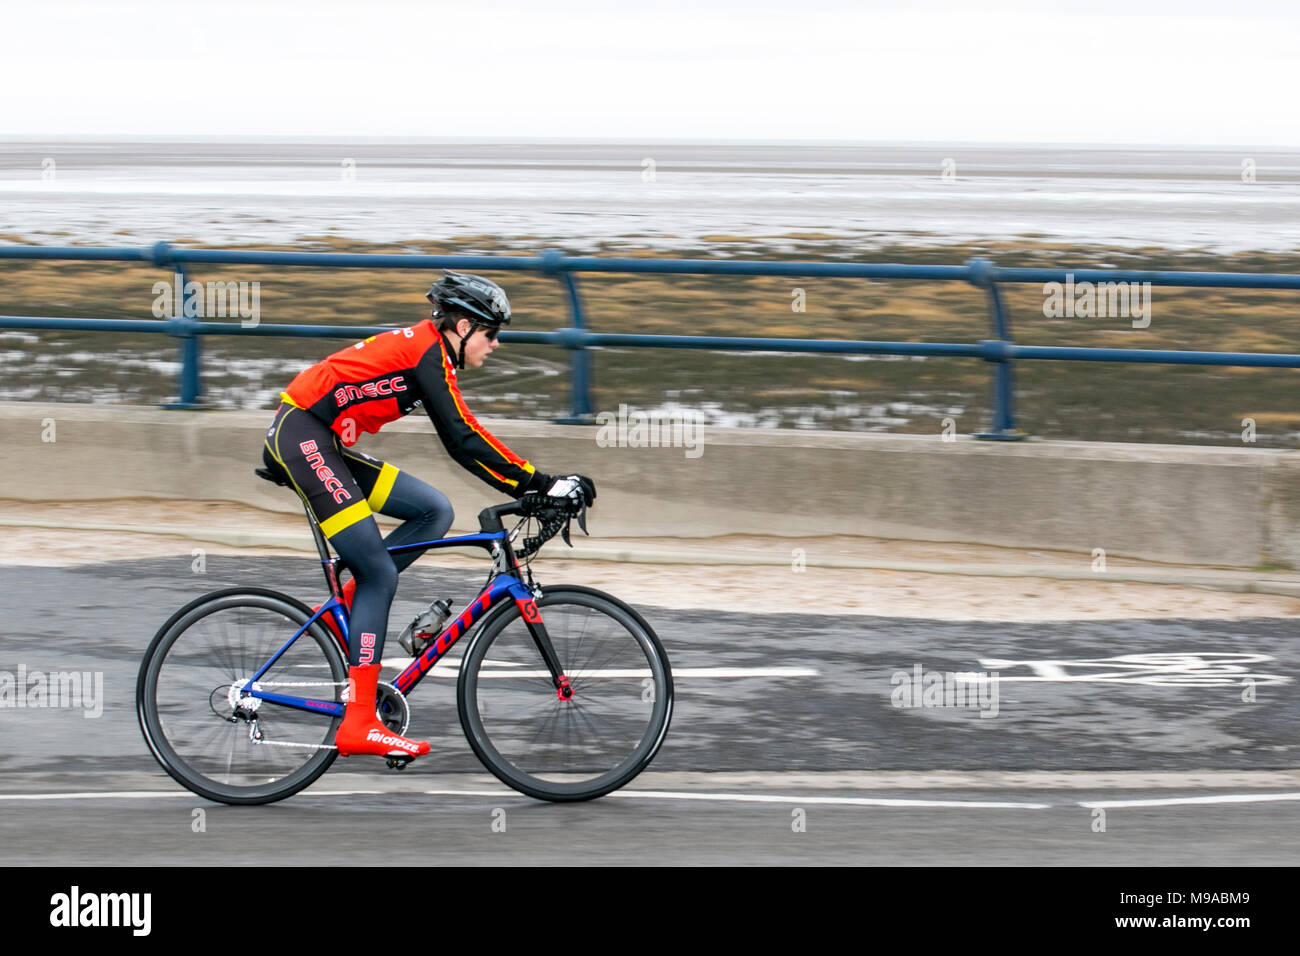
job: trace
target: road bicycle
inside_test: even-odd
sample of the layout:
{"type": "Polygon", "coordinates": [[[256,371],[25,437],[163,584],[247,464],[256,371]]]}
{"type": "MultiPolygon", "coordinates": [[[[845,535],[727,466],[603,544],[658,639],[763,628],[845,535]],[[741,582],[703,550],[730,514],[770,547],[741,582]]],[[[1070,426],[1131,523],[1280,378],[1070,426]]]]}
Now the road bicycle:
{"type": "MultiPolygon", "coordinates": [[[[586,517],[553,498],[532,495],[479,512],[480,533],[389,547],[390,554],[469,546],[486,549],[492,562],[486,583],[472,602],[440,631],[403,633],[416,655],[391,682],[380,684],[375,705],[380,721],[395,733],[404,734],[411,718],[407,697],[421,681],[463,636],[474,631],[457,666],[457,707],[462,728],[477,758],[503,783],[534,798],[559,802],[593,799],[624,786],[651,762],[665,739],[673,709],[673,682],[668,657],[652,628],[636,610],[609,594],[579,586],[541,587],[533,577],[531,562],[541,546],[558,532],[568,541],[569,521],[586,517]],[[521,521],[507,532],[501,518],[520,515],[521,521]],[[537,535],[525,533],[537,521],[537,535]],[[522,532],[523,548],[513,547],[522,532]]],[[[201,596],[173,614],[155,635],[144,656],[137,683],[137,713],[147,745],[167,773],[193,793],[227,804],[263,804],[287,798],[315,782],[335,760],[334,736],[344,711],[348,653],[348,611],[339,594],[347,563],[332,554],[315,518],[305,507],[331,596],[315,612],[291,596],[263,587],[229,588],[201,596]],[[321,619],[327,613],[334,615],[337,633],[321,619]]],[[[401,770],[408,760],[391,756],[387,765],[401,770]]],[[[259,476],[286,486],[278,476],[257,468],[259,476]]]]}

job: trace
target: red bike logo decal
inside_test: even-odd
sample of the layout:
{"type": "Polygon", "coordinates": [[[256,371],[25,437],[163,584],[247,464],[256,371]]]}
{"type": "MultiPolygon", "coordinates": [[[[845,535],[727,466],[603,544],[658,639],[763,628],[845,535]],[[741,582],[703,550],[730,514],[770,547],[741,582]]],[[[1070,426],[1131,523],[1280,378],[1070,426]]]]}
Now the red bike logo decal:
{"type": "Polygon", "coordinates": [[[542,619],[534,600],[530,599],[524,601],[517,601],[517,604],[525,621],[532,623],[541,623],[542,619]]]}

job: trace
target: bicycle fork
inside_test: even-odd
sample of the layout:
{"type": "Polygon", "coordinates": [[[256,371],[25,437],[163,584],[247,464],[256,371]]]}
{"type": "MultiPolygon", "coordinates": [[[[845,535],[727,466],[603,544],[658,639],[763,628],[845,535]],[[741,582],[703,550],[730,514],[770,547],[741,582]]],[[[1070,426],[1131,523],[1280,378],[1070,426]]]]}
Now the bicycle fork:
{"type": "Polygon", "coordinates": [[[541,613],[532,597],[524,599],[515,596],[516,604],[536,646],[552,676],[552,681],[556,691],[557,699],[564,701],[571,700],[574,692],[567,676],[563,673],[563,669],[542,619],[541,613]]]}

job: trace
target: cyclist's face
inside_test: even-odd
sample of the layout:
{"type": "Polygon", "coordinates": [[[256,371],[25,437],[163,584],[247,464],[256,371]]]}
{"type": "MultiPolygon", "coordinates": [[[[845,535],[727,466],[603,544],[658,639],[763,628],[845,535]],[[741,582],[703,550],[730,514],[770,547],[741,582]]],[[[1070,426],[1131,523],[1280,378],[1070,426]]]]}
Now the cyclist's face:
{"type": "MultiPolygon", "coordinates": [[[[485,360],[500,344],[495,334],[495,330],[490,330],[480,326],[467,341],[465,347],[465,368],[479,368],[485,360]]],[[[456,327],[462,338],[469,330],[472,324],[467,320],[461,320],[456,327]]]]}

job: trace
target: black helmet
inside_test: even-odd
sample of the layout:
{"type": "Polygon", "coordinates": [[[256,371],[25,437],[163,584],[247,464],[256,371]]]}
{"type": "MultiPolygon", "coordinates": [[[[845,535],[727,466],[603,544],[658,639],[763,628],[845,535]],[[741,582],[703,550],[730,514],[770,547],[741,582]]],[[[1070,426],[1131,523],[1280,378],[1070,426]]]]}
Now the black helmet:
{"type": "Polygon", "coordinates": [[[460,311],[477,326],[483,325],[498,329],[511,323],[511,312],[509,302],[503,289],[494,282],[476,275],[444,270],[445,274],[427,293],[427,297],[434,307],[434,316],[440,316],[448,310],[460,311]]]}

